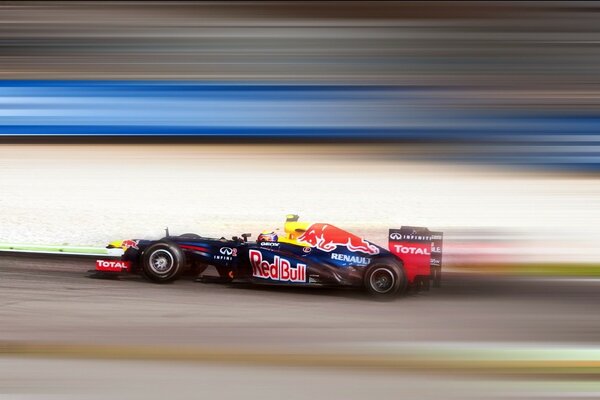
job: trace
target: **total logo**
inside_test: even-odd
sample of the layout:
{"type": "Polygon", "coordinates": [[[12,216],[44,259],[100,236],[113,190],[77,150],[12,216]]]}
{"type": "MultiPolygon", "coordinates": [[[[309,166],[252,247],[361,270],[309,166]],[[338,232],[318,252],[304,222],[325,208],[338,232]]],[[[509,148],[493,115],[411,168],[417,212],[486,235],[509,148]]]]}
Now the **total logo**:
{"type": "Polygon", "coordinates": [[[96,270],[100,271],[113,272],[130,271],[130,262],[126,261],[104,260],[96,260],[96,270]]]}
{"type": "Polygon", "coordinates": [[[332,253],[331,255],[331,259],[335,260],[342,261],[358,265],[366,265],[370,263],[371,259],[368,257],[349,255],[336,253],[332,253]]]}
{"type": "Polygon", "coordinates": [[[395,250],[396,253],[407,254],[427,255],[431,255],[427,248],[413,247],[405,246],[397,244],[393,246],[395,250]]]}
{"type": "Polygon", "coordinates": [[[249,250],[249,256],[250,262],[252,266],[253,277],[285,282],[306,282],[306,265],[299,263],[294,267],[292,267],[290,261],[275,255],[273,264],[263,259],[263,256],[261,252],[256,250],[249,250]]]}

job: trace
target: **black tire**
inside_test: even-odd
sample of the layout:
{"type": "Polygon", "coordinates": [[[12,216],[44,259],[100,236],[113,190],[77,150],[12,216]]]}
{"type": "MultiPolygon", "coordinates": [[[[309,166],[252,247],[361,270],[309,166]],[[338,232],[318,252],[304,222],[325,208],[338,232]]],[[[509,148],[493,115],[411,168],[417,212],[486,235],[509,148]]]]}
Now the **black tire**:
{"type": "Polygon", "coordinates": [[[147,248],[144,252],[142,259],[142,268],[146,277],[153,282],[158,283],[165,283],[173,281],[179,277],[185,266],[185,256],[182,250],[176,244],[168,242],[157,242],[147,248]]]}
{"type": "Polygon", "coordinates": [[[397,297],[406,290],[407,282],[403,267],[401,263],[392,259],[380,259],[374,261],[368,268],[364,277],[364,285],[367,291],[375,300],[386,301],[392,300],[397,297]]]}

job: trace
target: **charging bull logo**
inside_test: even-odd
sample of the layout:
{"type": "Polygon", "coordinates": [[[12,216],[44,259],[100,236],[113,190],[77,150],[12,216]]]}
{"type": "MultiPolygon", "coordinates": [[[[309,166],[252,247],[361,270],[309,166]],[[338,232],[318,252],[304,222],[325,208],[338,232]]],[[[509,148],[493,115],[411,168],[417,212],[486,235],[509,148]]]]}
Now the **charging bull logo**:
{"type": "Polygon", "coordinates": [[[317,223],[310,226],[297,240],[307,243],[323,251],[330,252],[334,250],[339,246],[346,246],[350,251],[357,252],[361,252],[373,255],[379,254],[379,248],[363,239],[346,231],[331,225],[317,223]]]}
{"type": "Polygon", "coordinates": [[[124,240],[121,245],[123,249],[127,250],[128,248],[139,249],[138,246],[139,241],[137,240],[124,240]]]}

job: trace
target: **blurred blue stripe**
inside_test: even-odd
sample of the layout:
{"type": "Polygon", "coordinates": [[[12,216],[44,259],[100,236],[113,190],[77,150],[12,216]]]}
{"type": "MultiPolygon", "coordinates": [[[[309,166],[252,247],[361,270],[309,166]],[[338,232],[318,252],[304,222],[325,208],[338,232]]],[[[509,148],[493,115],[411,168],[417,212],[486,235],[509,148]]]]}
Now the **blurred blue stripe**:
{"type": "Polygon", "coordinates": [[[0,80],[0,135],[37,135],[153,136],[262,137],[275,138],[388,139],[411,140],[430,142],[482,144],[492,148],[497,144],[529,145],[538,146],[535,152],[521,152],[517,155],[505,148],[488,155],[468,154],[468,150],[458,153],[458,158],[499,163],[570,165],[584,165],[600,169],[597,154],[592,147],[579,152],[574,146],[593,146],[600,142],[600,115],[551,110],[489,110],[452,104],[460,88],[448,89],[420,86],[245,83],[241,82],[149,81],[0,80]]]}
{"type": "MultiPolygon", "coordinates": [[[[451,129],[423,128],[419,129],[399,128],[362,128],[342,127],[338,128],[320,127],[225,127],[201,126],[103,125],[0,125],[0,135],[30,135],[41,136],[45,135],[56,136],[62,135],[135,136],[179,136],[242,137],[264,137],[329,138],[342,139],[346,137],[354,139],[399,139],[415,141],[428,141],[432,142],[443,141],[468,141],[472,143],[495,143],[510,142],[506,131],[499,130],[463,129],[451,129]]],[[[522,132],[519,137],[527,140],[519,140],[518,144],[574,146],[597,145],[600,141],[600,137],[595,138],[594,134],[590,132],[584,133],[589,136],[589,141],[565,142],[547,139],[540,143],[535,136],[545,132],[532,130],[527,132],[522,132]]]]}
{"type": "Polygon", "coordinates": [[[529,115],[500,113],[486,113],[451,107],[439,97],[445,96],[442,89],[434,87],[367,85],[323,85],[142,81],[88,81],[0,80],[0,134],[66,134],[144,134],[172,134],[276,136],[278,131],[281,135],[317,136],[383,136],[392,138],[482,140],[552,134],[567,135],[595,135],[599,133],[600,115],[547,114],[532,111],[529,115]]]}

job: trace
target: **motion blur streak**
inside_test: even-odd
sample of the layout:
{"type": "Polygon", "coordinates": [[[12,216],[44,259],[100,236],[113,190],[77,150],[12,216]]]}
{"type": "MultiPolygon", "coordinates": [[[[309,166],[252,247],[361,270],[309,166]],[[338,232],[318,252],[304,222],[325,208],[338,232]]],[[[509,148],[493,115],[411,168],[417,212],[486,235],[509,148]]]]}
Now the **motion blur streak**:
{"type": "Polygon", "coordinates": [[[596,68],[599,55],[588,49],[599,37],[598,4],[590,2],[495,2],[491,3],[413,2],[203,2],[5,2],[1,4],[2,74],[6,79],[104,79],[108,78],[163,79],[306,80],[310,81],[374,83],[484,87],[488,90],[509,89],[488,97],[499,105],[514,102],[531,104],[588,106],[595,110],[600,71],[596,68]]]}
{"type": "Polygon", "coordinates": [[[0,135],[175,135],[237,138],[241,137],[411,140],[447,143],[436,159],[597,171],[600,165],[598,53],[589,50],[599,37],[600,15],[597,4],[572,2],[502,3],[294,2],[202,3],[180,2],[3,2],[0,6],[0,120],[0,135]]]}
{"type": "Polygon", "coordinates": [[[430,87],[370,85],[320,85],[146,81],[36,81],[0,81],[0,135],[99,136],[194,136],[225,139],[314,139],[389,141],[444,143],[441,153],[420,154],[422,159],[542,166],[563,169],[600,170],[600,138],[598,128],[600,117],[565,114],[561,116],[537,111],[533,115],[523,116],[517,110],[491,111],[476,110],[454,101],[454,90],[430,87]]]}

